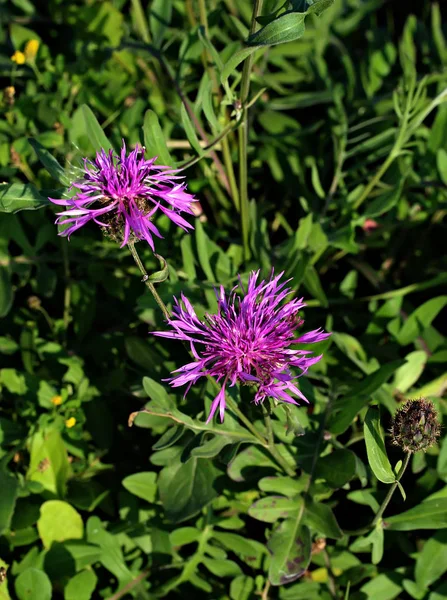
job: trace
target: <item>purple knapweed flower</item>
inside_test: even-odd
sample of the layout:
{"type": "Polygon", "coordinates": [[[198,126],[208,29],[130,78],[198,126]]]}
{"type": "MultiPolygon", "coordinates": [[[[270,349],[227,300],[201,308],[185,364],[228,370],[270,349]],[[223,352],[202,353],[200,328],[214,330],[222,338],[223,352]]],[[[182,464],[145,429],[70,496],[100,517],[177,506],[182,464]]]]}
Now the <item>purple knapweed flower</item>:
{"type": "Polygon", "coordinates": [[[241,283],[242,297],[236,295],[237,285],[227,297],[222,286],[216,292],[218,303],[218,314],[206,315],[202,321],[198,318],[189,300],[182,294],[181,301],[175,300],[172,319],[167,320],[173,331],[155,333],[155,335],[189,342],[195,360],[175,371],[176,375],[169,380],[172,387],[187,385],[187,391],[202,376],[210,375],[223,382],[222,388],[212,403],[207,422],[211,421],[218,407],[223,422],[225,409],[225,389],[227,385],[233,386],[237,383],[253,385],[257,390],[253,400],[257,404],[261,403],[268,397],[287,403],[298,404],[291,394],[307,402],[306,398],[296,385],[295,380],[307,371],[309,367],[320,360],[322,356],[310,356],[312,350],[292,349],[293,344],[314,343],[326,339],[329,335],[320,328],[295,338],[294,333],[304,323],[297,313],[305,305],[302,299],[292,299],[283,303],[291,290],[286,287],[288,281],[280,282],[283,272],[274,277],[273,271],[269,280],[258,283],[259,271],[250,273],[246,294],[241,283]],[[298,376],[291,371],[295,368],[302,372],[298,376]]]}
{"type": "Polygon", "coordinates": [[[57,224],[70,225],[60,235],[69,237],[75,231],[92,220],[99,225],[106,228],[111,237],[122,242],[121,247],[127,244],[129,240],[146,240],[154,251],[153,236],[163,238],[153,221],[154,216],[158,209],[177,225],[186,230],[194,228],[179,213],[193,214],[192,205],[194,197],[186,192],[186,184],[180,181],[184,178],[178,175],[178,170],[154,164],[157,157],[144,159],[145,148],[138,146],[127,155],[124,141],[119,156],[112,149],[108,153],[103,149],[97,153],[95,160],[84,159],[83,179],[73,182],[71,188],[79,190],[72,198],[62,199],[49,198],[53,203],[68,207],[64,212],[58,213],[57,224]]]}

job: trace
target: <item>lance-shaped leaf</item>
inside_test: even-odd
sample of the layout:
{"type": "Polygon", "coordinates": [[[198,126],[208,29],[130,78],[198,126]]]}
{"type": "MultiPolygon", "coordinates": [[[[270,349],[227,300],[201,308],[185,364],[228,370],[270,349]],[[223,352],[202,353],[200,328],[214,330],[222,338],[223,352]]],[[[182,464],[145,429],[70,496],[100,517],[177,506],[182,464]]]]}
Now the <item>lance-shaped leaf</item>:
{"type": "Polygon", "coordinates": [[[385,447],[384,439],[380,424],[380,411],[375,407],[370,407],[366,415],[364,425],[364,433],[368,459],[369,464],[373,472],[379,481],[389,484],[395,482],[395,476],[388,458],[385,447]]]}

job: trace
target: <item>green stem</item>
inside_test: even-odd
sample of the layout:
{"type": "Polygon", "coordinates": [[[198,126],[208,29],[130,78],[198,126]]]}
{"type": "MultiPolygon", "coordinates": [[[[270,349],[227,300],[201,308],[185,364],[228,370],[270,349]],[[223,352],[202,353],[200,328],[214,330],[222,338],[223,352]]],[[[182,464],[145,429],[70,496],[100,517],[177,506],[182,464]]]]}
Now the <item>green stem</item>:
{"type": "Polygon", "coordinates": [[[410,460],[411,456],[411,452],[408,452],[405,457],[405,458],[394,483],[390,487],[388,492],[374,519],[371,524],[371,528],[374,527],[382,516],[388,505],[402,477],[405,472],[410,460]]]}
{"type": "Polygon", "coordinates": [[[235,207],[238,212],[240,211],[240,203],[239,192],[235,175],[234,168],[231,156],[231,152],[229,142],[229,141],[226,137],[222,139],[222,152],[224,163],[228,178],[230,187],[231,193],[235,207]]]}
{"type": "Polygon", "coordinates": [[[264,420],[266,428],[267,433],[268,449],[269,451],[278,463],[289,476],[294,477],[295,475],[295,471],[287,462],[282,456],[277,449],[275,445],[274,436],[270,414],[268,409],[263,405],[262,407],[264,416],[264,420]]]}
{"type": "MultiPolygon", "coordinates": [[[[239,178],[241,225],[245,261],[250,258],[249,239],[250,234],[249,211],[248,184],[248,158],[247,154],[248,138],[248,111],[246,104],[248,99],[250,84],[250,78],[253,62],[253,53],[245,60],[242,74],[240,100],[243,112],[241,124],[238,131],[239,145],[239,178]]],[[[252,17],[249,35],[255,33],[257,25],[256,19],[262,8],[263,0],[254,0],[252,17]]]]}
{"type": "Polygon", "coordinates": [[[378,522],[381,518],[389,503],[402,477],[405,472],[410,460],[411,456],[411,452],[408,452],[405,457],[405,458],[394,483],[390,487],[386,496],[374,518],[371,523],[367,526],[358,530],[343,532],[347,535],[362,535],[366,533],[372,529],[378,522]]]}
{"type": "Polygon", "coordinates": [[[162,311],[164,315],[166,320],[169,320],[170,314],[165,304],[159,295],[153,283],[149,280],[149,276],[141,260],[135,247],[135,243],[133,241],[128,243],[129,249],[133,257],[135,262],[139,268],[143,276],[143,282],[150,291],[158,305],[162,311]]]}

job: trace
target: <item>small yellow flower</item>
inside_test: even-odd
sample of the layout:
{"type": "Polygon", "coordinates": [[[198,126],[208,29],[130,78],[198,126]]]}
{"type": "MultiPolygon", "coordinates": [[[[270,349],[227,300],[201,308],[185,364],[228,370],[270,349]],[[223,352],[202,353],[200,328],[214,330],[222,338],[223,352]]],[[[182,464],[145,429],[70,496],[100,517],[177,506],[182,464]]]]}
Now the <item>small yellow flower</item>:
{"type": "Polygon", "coordinates": [[[51,402],[56,406],[58,406],[62,404],[62,397],[59,395],[57,395],[51,398],[51,402]]]}
{"type": "Polygon", "coordinates": [[[39,41],[35,39],[32,39],[27,42],[24,52],[27,61],[31,61],[34,60],[37,54],[39,47],[39,41]]]}
{"type": "Polygon", "coordinates": [[[67,428],[71,428],[75,426],[76,422],[76,420],[73,416],[65,421],[65,424],[67,428]]]}
{"type": "Polygon", "coordinates": [[[15,51],[13,55],[11,56],[11,60],[17,64],[17,65],[21,65],[25,63],[26,59],[25,55],[23,52],[19,51],[15,51]]]}

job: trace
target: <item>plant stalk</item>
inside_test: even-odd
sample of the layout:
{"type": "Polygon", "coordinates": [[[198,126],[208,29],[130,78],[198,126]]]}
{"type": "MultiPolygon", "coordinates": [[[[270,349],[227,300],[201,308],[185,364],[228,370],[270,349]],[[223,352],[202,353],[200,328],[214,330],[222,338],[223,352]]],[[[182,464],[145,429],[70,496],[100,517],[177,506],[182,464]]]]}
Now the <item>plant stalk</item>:
{"type": "Polygon", "coordinates": [[[396,478],[396,481],[391,485],[387,494],[371,524],[371,528],[374,527],[382,516],[388,505],[402,477],[405,472],[410,460],[412,452],[408,452],[406,455],[400,470],[396,478]]]}
{"type": "MultiPolygon", "coordinates": [[[[250,79],[253,62],[253,53],[245,60],[242,74],[240,100],[243,113],[240,127],[238,131],[239,145],[239,174],[240,204],[241,224],[244,255],[246,262],[250,257],[249,241],[250,233],[249,210],[248,185],[248,157],[247,153],[248,141],[248,109],[246,105],[248,99],[250,84],[250,79]]],[[[253,12],[249,34],[255,33],[257,25],[256,19],[262,9],[263,0],[254,0],[253,12]]]]}
{"type": "Polygon", "coordinates": [[[164,315],[166,320],[169,320],[170,314],[165,304],[159,295],[153,283],[149,280],[149,276],[143,264],[135,247],[135,242],[129,242],[128,245],[130,251],[133,257],[135,262],[139,268],[143,276],[142,281],[150,291],[158,305],[162,311],[164,315]]]}
{"type": "Polygon", "coordinates": [[[396,478],[396,480],[390,487],[386,496],[374,518],[372,522],[367,526],[358,530],[343,532],[347,535],[362,535],[366,533],[372,529],[378,522],[381,518],[389,503],[401,479],[405,472],[410,460],[412,452],[408,452],[406,455],[401,468],[396,478]]]}

